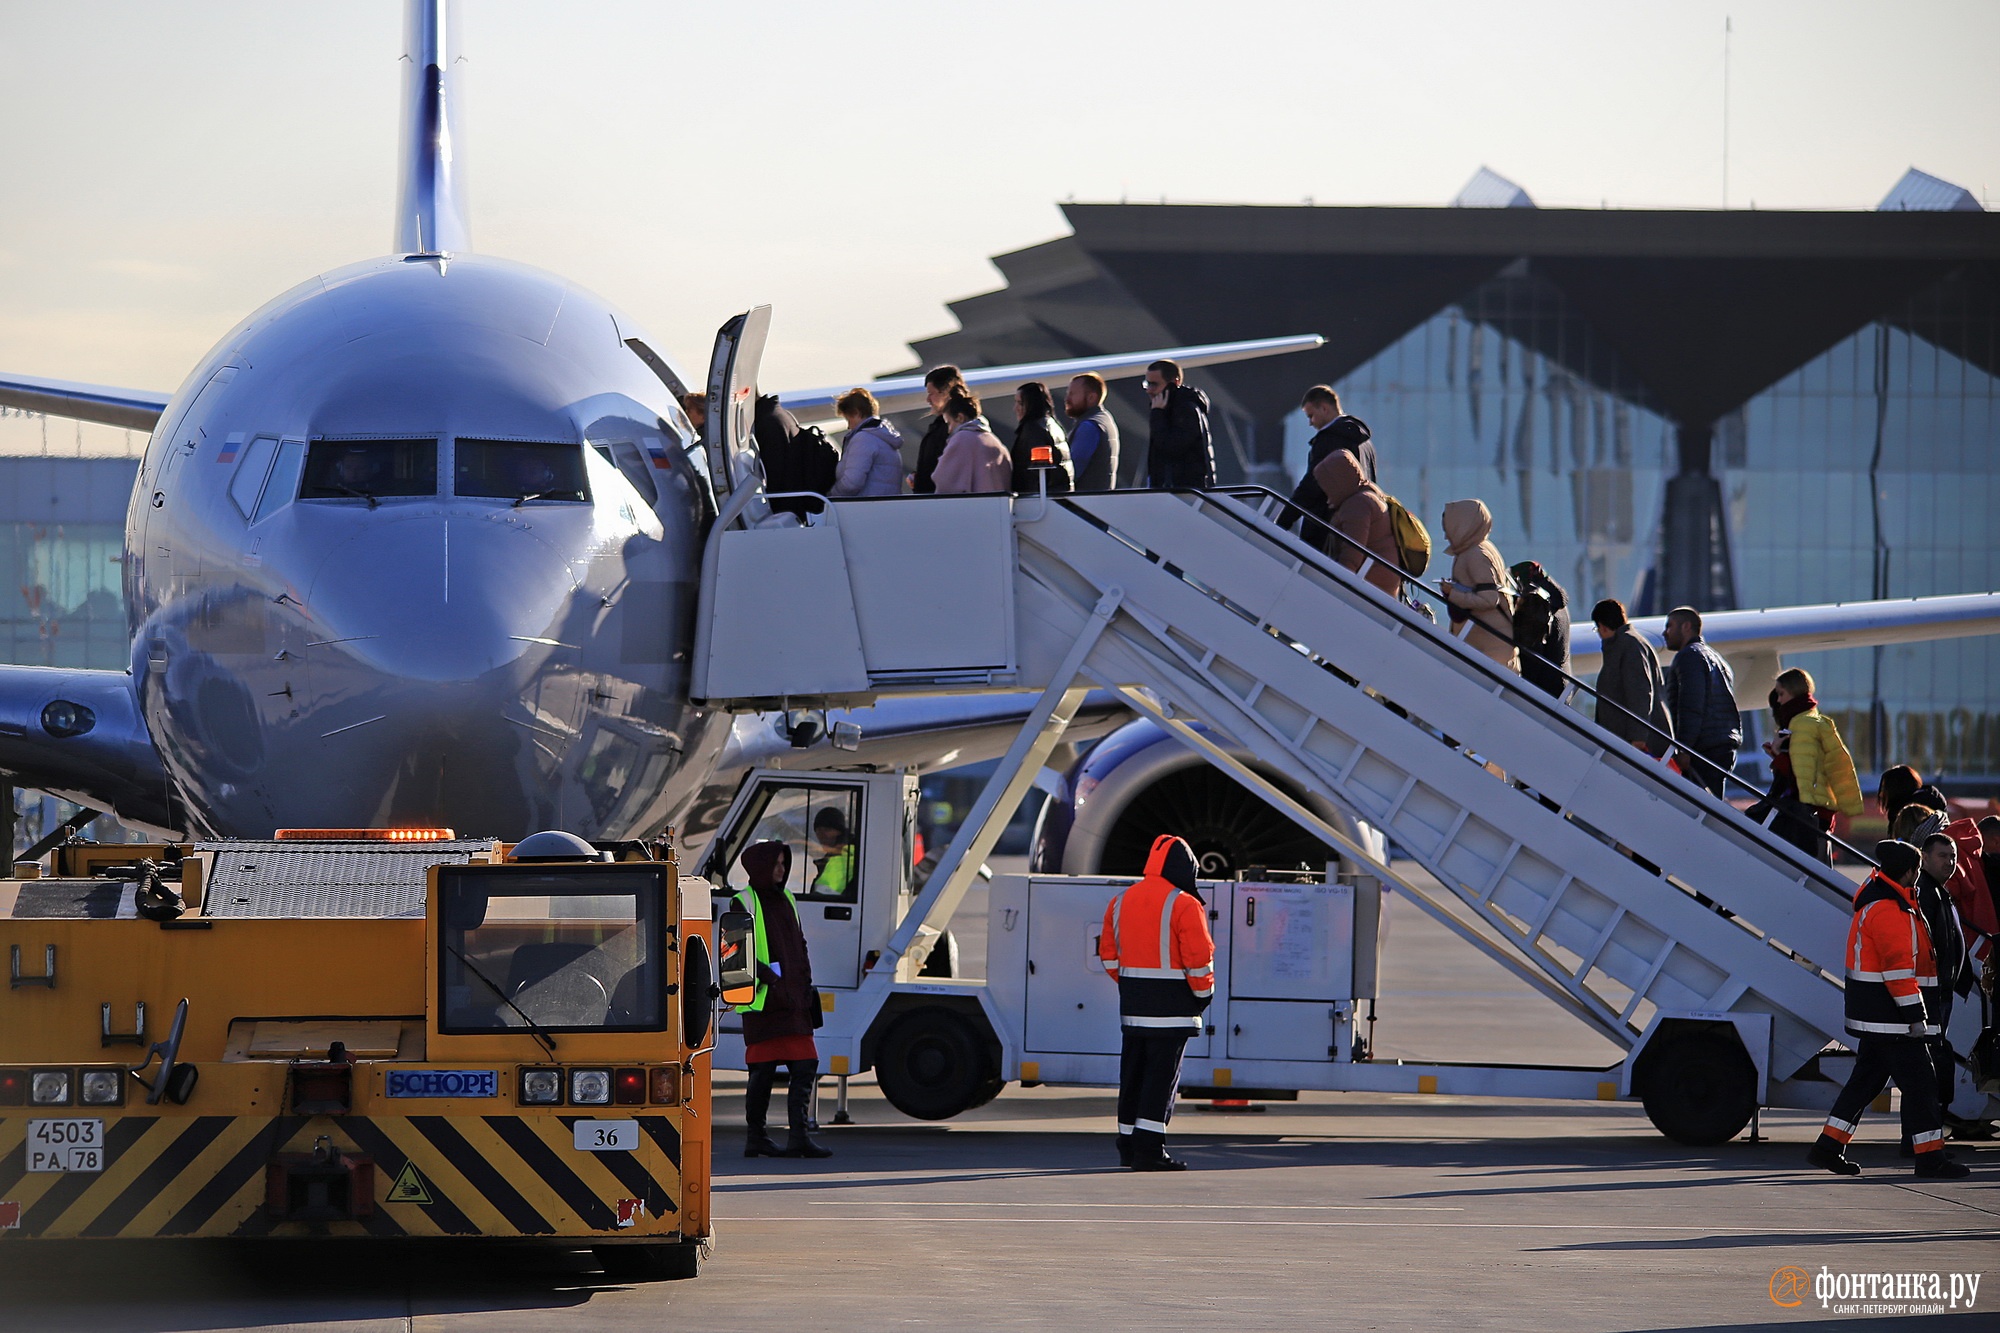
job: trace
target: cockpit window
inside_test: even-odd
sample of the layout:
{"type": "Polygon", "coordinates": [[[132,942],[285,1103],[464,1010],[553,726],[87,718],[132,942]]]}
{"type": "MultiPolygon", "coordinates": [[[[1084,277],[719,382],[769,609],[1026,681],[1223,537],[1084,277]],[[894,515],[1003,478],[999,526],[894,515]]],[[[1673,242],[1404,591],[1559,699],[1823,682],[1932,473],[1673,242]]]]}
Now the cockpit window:
{"type": "Polygon", "coordinates": [[[582,445],[574,443],[520,442],[460,438],[455,442],[454,493],[461,497],[481,497],[525,501],[584,501],[589,498],[582,445]]]}
{"type": "Polygon", "coordinates": [[[299,499],[360,499],[373,503],[383,498],[429,496],[437,494],[437,440],[431,439],[381,440],[312,440],[299,499]]]}

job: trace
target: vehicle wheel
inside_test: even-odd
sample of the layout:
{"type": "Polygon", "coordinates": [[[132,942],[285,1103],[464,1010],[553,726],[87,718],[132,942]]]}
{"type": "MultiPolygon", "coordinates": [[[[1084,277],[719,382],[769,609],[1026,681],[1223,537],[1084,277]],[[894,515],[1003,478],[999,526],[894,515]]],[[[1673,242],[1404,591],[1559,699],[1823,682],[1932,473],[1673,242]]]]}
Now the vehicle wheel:
{"type": "Polygon", "coordinates": [[[1667,1137],[1688,1146],[1714,1146],[1731,1140],[1748,1125],[1756,1110],[1756,1069],[1749,1056],[1736,1041],[1712,1032],[1691,1032],[1669,1038],[1647,1050],[1640,1098],[1651,1122],[1667,1137]]]}
{"type": "Polygon", "coordinates": [[[643,1282],[693,1279],[698,1275],[700,1258],[698,1242],[664,1242],[601,1246],[593,1250],[594,1257],[607,1276],[618,1281],[643,1282]]]}
{"type": "Polygon", "coordinates": [[[986,1091],[995,1078],[982,1043],[968,1022],[946,1008],[932,1007],[911,1011],[898,1019],[888,1031],[876,1055],[875,1068],[879,1084],[887,1100],[904,1115],[923,1120],[949,1119],[987,1100],[999,1090],[986,1091]]]}
{"type": "Polygon", "coordinates": [[[940,933],[918,973],[919,977],[942,978],[955,978],[959,975],[957,941],[948,929],[940,933]]]}

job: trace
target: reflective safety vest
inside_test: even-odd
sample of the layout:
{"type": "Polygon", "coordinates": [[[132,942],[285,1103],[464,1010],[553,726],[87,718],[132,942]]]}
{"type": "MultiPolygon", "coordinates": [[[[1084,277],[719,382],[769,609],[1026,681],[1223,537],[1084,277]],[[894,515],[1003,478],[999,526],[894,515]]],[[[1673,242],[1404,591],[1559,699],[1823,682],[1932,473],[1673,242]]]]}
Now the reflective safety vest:
{"type": "Polygon", "coordinates": [[[1921,992],[1938,984],[1930,932],[1908,889],[1877,871],[1858,890],[1846,954],[1845,998],[1846,1030],[1857,1035],[1936,1035],[1939,1029],[1925,1009],[1921,992]],[[1913,1033],[1912,1023],[1922,1024],[1913,1033]]]}
{"type": "MultiPolygon", "coordinates": [[[[762,976],[771,963],[764,912],[760,895],[754,889],[746,888],[735,893],[734,899],[752,917],[754,958],[757,965],[757,979],[753,999],[748,1003],[733,1006],[738,1013],[760,1012],[764,1009],[768,996],[769,986],[762,976]]],[[[781,890],[787,905],[796,917],[797,911],[796,902],[788,890],[781,890]]]]}
{"type": "Polygon", "coordinates": [[[1160,874],[1173,838],[1164,835],[1155,842],[1144,877],[1108,903],[1099,940],[1100,962],[1119,985],[1121,1021],[1127,1027],[1199,1030],[1214,989],[1214,942],[1208,926],[1207,908],[1196,894],[1179,889],[1160,874]]]}
{"type": "Polygon", "coordinates": [[[817,893],[846,895],[852,887],[854,878],[855,850],[850,846],[830,853],[820,864],[818,873],[812,885],[813,891],[817,893]]]}

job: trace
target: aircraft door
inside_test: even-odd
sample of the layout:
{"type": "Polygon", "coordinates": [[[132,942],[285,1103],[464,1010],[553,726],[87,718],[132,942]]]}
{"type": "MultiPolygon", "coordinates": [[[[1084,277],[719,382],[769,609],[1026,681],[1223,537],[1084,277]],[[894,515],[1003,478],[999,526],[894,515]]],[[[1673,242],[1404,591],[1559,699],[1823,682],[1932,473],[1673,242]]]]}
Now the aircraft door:
{"type": "Polygon", "coordinates": [[[771,306],[759,306],[728,321],[718,332],[709,371],[707,449],[718,504],[725,504],[737,487],[761,484],[762,471],[752,432],[756,402],[756,381],[769,330],[771,306]]]}
{"type": "Polygon", "coordinates": [[[861,978],[863,840],[865,793],[862,783],[823,779],[802,781],[772,776],[759,779],[715,842],[704,872],[720,893],[735,893],[749,882],[741,862],[743,850],[760,841],[780,841],[791,850],[791,864],[786,886],[794,897],[810,954],[815,985],[824,989],[854,989],[861,978]]]}

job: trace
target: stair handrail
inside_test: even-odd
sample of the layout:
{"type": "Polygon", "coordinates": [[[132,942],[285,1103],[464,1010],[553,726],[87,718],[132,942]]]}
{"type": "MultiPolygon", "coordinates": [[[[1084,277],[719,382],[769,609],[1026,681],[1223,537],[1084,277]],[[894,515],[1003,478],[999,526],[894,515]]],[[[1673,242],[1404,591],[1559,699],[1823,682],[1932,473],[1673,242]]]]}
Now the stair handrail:
{"type": "MultiPolygon", "coordinates": [[[[1323,533],[1358,552],[1364,558],[1360,569],[1351,571],[1378,595],[1383,591],[1365,580],[1370,564],[1388,565],[1405,584],[1446,607],[1449,612],[1449,596],[1396,562],[1385,559],[1289,498],[1263,486],[1244,484],[1173,492],[1196,496],[1217,494],[1256,501],[1259,508],[1277,508],[1282,513],[1281,531],[1299,527],[1301,540],[1310,546],[1305,525],[1310,525],[1315,535],[1323,533]]],[[[1599,691],[1543,655],[1521,647],[1510,635],[1481,623],[1481,629],[1522,652],[1528,652],[1564,680],[1569,694],[1581,693],[1634,722],[1667,747],[1665,754],[1678,750],[1681,755],[1721,775],[1726,786],[1731,783],[1771,806],[1771,823],[1780,817],[1797,819],[1780,811],[1771,793],[1685,747],[1668,733],[1615,701],[1605,699],[1599,691]]],[[[1874,857],[1826,830],[1820,835],[1847,854],[1871,868],[1880,868],[1874,857]]],[[[1516,673],[1509,673],[1519,688],[1535,689],[1516,673]]],[[[1784,846],[1805,856],[1804,851],[1787,841],[1784,846]]],[[[1752,825],[1775,833],[1770,823],[1752,825]]]]}

